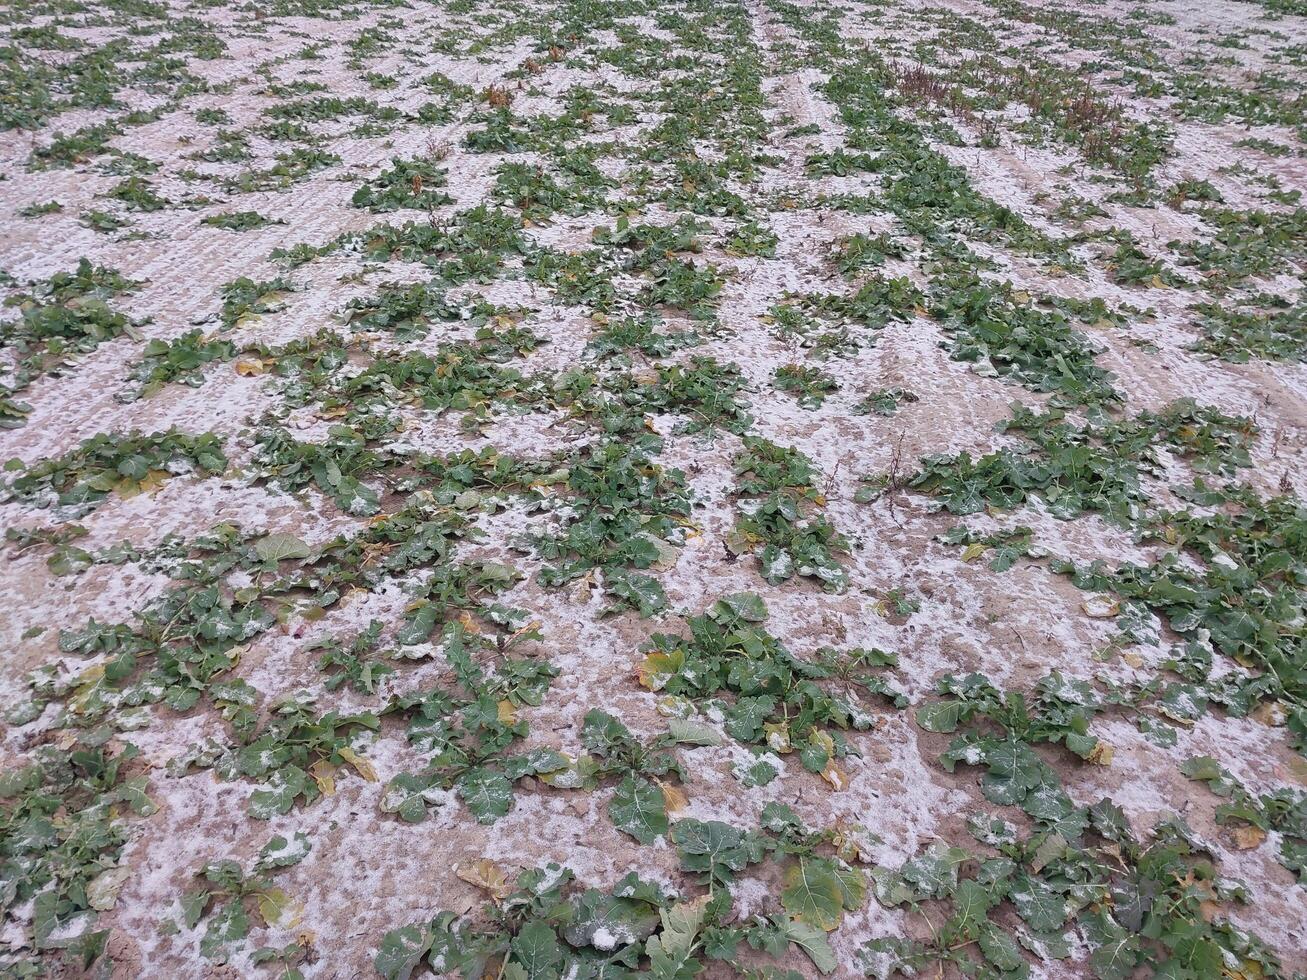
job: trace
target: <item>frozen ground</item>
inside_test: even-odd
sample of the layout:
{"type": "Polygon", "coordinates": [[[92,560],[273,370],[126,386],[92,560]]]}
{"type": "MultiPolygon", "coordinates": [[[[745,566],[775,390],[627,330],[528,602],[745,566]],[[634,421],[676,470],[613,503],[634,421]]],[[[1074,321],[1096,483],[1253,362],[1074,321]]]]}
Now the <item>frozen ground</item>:
{"type": "Polygon", "coordinates": [[[4,976],[528,977],[886,975],[1268,977],[1307,971],[1307,323],[1302,282],[1307,255],[1307,16],[1300,0],[1103,2],[441,2],[53,0],[0,6],[0,526],[0,702],[0,964],[4,976]]]}

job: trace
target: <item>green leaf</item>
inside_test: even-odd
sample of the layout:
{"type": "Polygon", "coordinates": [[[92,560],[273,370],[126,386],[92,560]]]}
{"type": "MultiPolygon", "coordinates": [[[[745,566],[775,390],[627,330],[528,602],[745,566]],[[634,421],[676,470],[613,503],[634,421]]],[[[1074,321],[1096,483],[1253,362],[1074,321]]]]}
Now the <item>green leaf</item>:
{"type": "Polygon", "coordinates": [[[768,614],[765,603],[758,594],[750,592],[740,592],[728,595],[719,600],[713,611],[713,618],[719,619],[735,617],[749,622],[760,622],[766,619],[768,614]]]}
{"type": "Polygon", "coordinates": [[[651,576],[632,572],[606,571],[604,579],[605,592],[622,601],[604,610],[605,614],[621,611],[621,603],[637,609],[641,617],[650,617],[665,610],[668,604],[665,592],[660,582],[651,576]]]}
{"type": "Polygon", "coordinates": [[[511,942],[511,955],[515,963],[523,968],[527,980],[550,980],[561,975],[562,951],[554,930],[546,923],[539,920],[528,922],[511,942]]]}
{"type": "Polygon", "coordinates": [[[424,925],[414,924],[387,932],[383,937],[378,951],[374,959],[374,966],[385,980],[408,980],[423,956],[431,946],[434,938],[432,931],[424,925]]]}
{"type": "Polygon", "coordinates": [[[732,775],[747,788],[765,785],[773,780],[780,773],[775,767],[765,759],[758,758],[747,766],[742,763],[737,763],[732,770],[732,775]]]}
{"type": "Polygon", "coordinates": [[[402,646],[416,645],[427,642],[434,627],[440,617],[442,610],[441,605],[424,600],[422,604],[407,617],[396,634],[396,643],[402,646]]]}
{"type": "Polygon", "coordinates": [[[249,812],[256,819],[270,819],[274,816],[283,815],[291,810],[297,796],[306,789],[308,779],[307,774],[297,767],[289,766],[273,773],[265,785],[266,789],[257,790],[250,795],[249,812]]]}
{"type": "Polygon", "coordinates": [[[708,896],[704,895],[692,902],[678,902],[669,910],[659,910],[663,929],[647,941],[645,952],[650,959],[652,976],[661,980],[677,980],[688,975],[683,969],[692,954],[695,939],[702,925],[708,896]]]}
{"type": "Polygon", "coordinates": [[[960,882],[954,897],[954,913],[950,921],[950,928],[962,937],[972,938],[977,935],[986,919],[986,914],[994,903],[989,890],[974,880],[966,879],[960,882]]]}
{"type": "Polygon", "coordinates": [[[1095,976],[1101,980],[1123,980],[1132,975],[1138,959],[1136,937],[1123,933],[1110,937],[1090,953],[1089,962],[1095,976]]]}
{"type": "Polygon", "coordinates": [[[743,835],[738,829],[720,821],[704,821],[687,819],[678,821],[672,829],[672,838],[677,846],[683,867],[687,870],[704,873],[711,879],[724,882],[731,880],[731,872],[743,870],[750,862],[751,855],[743,835]]]}
{"type": "Polygon", "coordinates": [[[722,738],[716,728],[710,724],[689,719],[677,719],[669,721],[669,734],[675,742],[700,746],[716,746],[722,744],[722,738]]]}
{"type": "Polygon", "coordinates": [[[211,895],[210,891],[203,889],[197,889],[184,893],[180,901],[183,917],[183,922],[186,928],[194,928],[200,920],[211,895]]]}
{"type": "Polygon", "coordinates": [[[862,871],[854,867],[835,861],[830,862],[831,871],[841,888],[842,903],[845,910],[852,911],[862,908],[866,901],[866,894],[867,888],[865,875],[862,871]]]}
{"type": "Polygon", "coordinates": [[[439,790],[430,786],[429,780],[421,776],[402,772],[388,782],[380,802],[380,809],[384,812],[397,814],[401,820],[410,823],[421,823],[425,818],[428,804],[439,798],[439,790]]]}
{"type": "Polygon", "coordinates": [[[1026,964],[1015,939],[994,923],[987,920],[982,927],[978,938],[981,951],[989,962],[1002,972],[1017,970],[1026,964]]]}
{"type": "Polygon", "coordinates": [[[592,709],[584,716],[580,739],[581,743],[590,753],[603,757],[608,756],[616,749],[632,741],[632,735],[623,723],[610,714],[598,709],[592,709]]]}
{"type": "Polygon", "coordinates": [[[620,782],[608,806],[608,812],[615,826],[647,846],[668,831],[668,824],[663,793],[659,788],[647,779],[628,774],[620,782]]]}
{"type": "Polygon", "coordinates": [[[838,927],[843,915],[844,891],[828,862],[816,859],[800,858],[787,869],[781,894],[781,904],[789,914],[802,922],[829,932],[838,927]]]}
{"type": "Polygon", "coordinates": [[[307,856],[311,848],[307,835],[297,831],[290,842],[283,837],[274,835],[261,850],[255,866],[256,870],[290,867],[299,863],[307,856]]]}
{"type": "Polygon", "coordinates": [[[937,733],[950,733],[956,730],[961,719],[964,706],[962,702],[957,700],[931,703],[918,708],[916,712],[916,720],[919,726],[927,731],[937,733]]]}
{"type": "Polygon", "coordinates": [[[254,544],[254,548],[259,557],[265,561],[273,563],[289,559],[301,559],[309,557],[311,553],[309,546],[296,535],[285,533],[276,533],[267,535],[254,544]]]}
{"type": "Polygon", "coordinates": [[[785,936],[802,949],[820,973],[827,974],[834,972],[838,964],[825,933],[822,929],[797,920],[789,920],[784,923],[785,936]]]}
{"type": "Polygon", "coordinates": [[[512,802],[512,785],[503,774],[479,766],[459,776],[456,786],[459,795],[479,823],[489,824],[508,813],[512,802]]]}
{"type": "Polygon", "coordinates": [[[916,901],[925,896],[919,895],[917,889],[906,881],[900,873],[889,868],[878,866],[872,870],[875,897],[884,907],[893,908],[916,901]]]}
{"type": "Polygon", "coordinates": [[[1023,875],[1017,878],[1010,892],[1010,897],[1019,915],[1035,932],[1053,932],[1062,928],[1067,918],[1067,901],[1063,895],[1055,891],[1041,879],[1023,875]]]}
{"type": "Polygon", "coordinates": [[[247,937],[249,925],[247,916],[240,898],[234,898],[220,907],[215,915],[209,919],[205,934],[200,943],[201,954],[207,958],[224,962],[227,955],[226,946],[247,937]]]}
{"type": "Polygon", "coordinates": [[[959,848],[949,846],[941,841],[936,841],[921,855],[905,863],[900,872],[903,879],[916,887],[921,897],[942,898],[953,893],[958,881],[957,867],[967,859],[967,854],[959,848]]]}
{"type": "Polygon", "coordinates": [[[658,911],[647,902],[633,898],[610,896],[591,888],[573,901],[571,920],[563,926],[563,937],[574,946],[593,946],[603,952],[609,952],[646,939],[658,928],[660,921],[658,911]]]}

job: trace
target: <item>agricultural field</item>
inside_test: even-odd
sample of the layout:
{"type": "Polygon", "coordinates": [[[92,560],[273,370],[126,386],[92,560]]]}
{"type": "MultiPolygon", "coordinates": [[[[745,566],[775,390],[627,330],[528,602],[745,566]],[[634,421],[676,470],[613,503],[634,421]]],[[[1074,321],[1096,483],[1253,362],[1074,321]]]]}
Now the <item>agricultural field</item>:
{"type": "Polygon", "coordinates": [[[21,0],[0,8],[0,977],[561,980],[822,977],[1287,979],[1307,971],[1307,6],[1303,0],[21,0]]]}

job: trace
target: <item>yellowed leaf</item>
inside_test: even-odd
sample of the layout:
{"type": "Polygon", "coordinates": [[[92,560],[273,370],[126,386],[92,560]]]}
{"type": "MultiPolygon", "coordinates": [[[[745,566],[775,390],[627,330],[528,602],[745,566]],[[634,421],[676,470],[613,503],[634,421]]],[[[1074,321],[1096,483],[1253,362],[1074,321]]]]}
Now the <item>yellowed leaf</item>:
{"type": "Polygon", "coordinates": [[[1082,603],[1082,610],[1092,618],[1111,618],[1117,616],[1120,610],[1120,606],[1118,602],[1107,596],[1094,596],[1082,603]]]}
{"type": "Polygon", "coordinates": [[[781,723],[770,723],[764,725],[767,745],[774,751],[780,754],[787,754],[793,750],[790,739],[788,725],[781,723]]]}
{"type": "Polygon", "coordinates": [[[120,498],[129,499],[141,493],[157,490],[171,475],[167,470],[150,470],[141,480],[123,479],[115,483],[114,490],[120,498]]]}
{"type": "Polygon", "coordinates": [[[78,677],[78,685],[70,704],[72,710],[76,713],[81,713],[86,710],[95,691],[103,681],[104,665],[95,665],[84,670],[78,677]]]}
{"type": "Polygon", "coordinates": [[[687,698],[677,695],[667,695],[658,699],[655,705],[655,709],[660,716],[672,718],[687,718],[696,713],[693,702],[687,698]]]}
{"type": "Polygon", "coordinates": [[[875,863],[875,848],[879,841],[878,837],[861,824],[850,824],[840,821],[832,829],[833,833],[832,842],[840,858],[849,863],[875,863]]]}
{"type": "Polygon", "coordinates": [[[651,690],[660,690],[684,665],[684,652],[679,649],[666,653],[656,649],[648,653],[637,669],[637,676],[641,685],[651,690]]]}
{"type": "Polygon", "coordinates": [[[664,797],[666,811],[670,814],[678,813],[688,806],[688,797],[681,788],[661,781],[656,781],[664,797]]]}
{"type": "Polygon", "coordinates": [[[1250,959],[1245,959],[1236,970],[1225,970],[1231,980],[1264,980],[1266,975],[1260,964],[1250,959]]]}
{"type": "Polygon", "coordinates": [[[105,670],[104,664],[98,664],[87,667],[78,676],[78,681],[79,687],[85,687],[93,685],[103,678],[105,670]]]}
{"type": "Polygon", "coordinates": [[[258,913],[268,927],[293,928],[302,919],[303,907],[280,888],[271,888],[266,891],[258,893],[257,898],[258,913]]]}
{"type": "Polygon", "coordinates": [[[1231,834],[1235,847],[1240,850],[1248,850],[1260,846],[1265,840],[1267,835],[1265,831],[1253,825],[1243,825],[1235,827],[1231,834]]]}
{"type": "Polygon", "coordinates": [[[142,492],[150,492],[158,489],[170,478],[172,474],[165,470],[159,469],[151,469],[139,483],[139,490],[142,492]]]}
{"type": "Polygon", "coordinates": [[[841,791],[847,788],[849,782],[847,773],[838,766],[832,759],[823,770],[821,774],[822,778],[831,786],[834,791],[841,791]]]}
{"type": "Polygon", "coordinates": [[[522,627],[510,634],[505,643],[510,644],[522,637],[532,633],[541,629],[543,624],[540,620],[532,620],[522,627]]]}
{"type": "Polygon", "coordinates": [[[309,774],[314,780],[320,792],[325,796],[332,796],[335,792],[334,772],[336,767],[326,760],[322,759],[312,764],[308,770],[309,774]]]}
{"type": "Polygon", "coordinates": [[[115,867],[102,872],[87,885],[86,894],[89,906],[98,911],[106,911],[113,908],[116,904],[119,893],[131,872],[130,867],[115,867]]]}
{"type": "Polygon", "coordinates": [[[1307,760],[1299,755],[1293,755],[1289,761],[1287,767],[1292,777],[1298,782],[1307,786],[1307,760]]]}
{"type": "Polygon", "coordinates": [[[263,374],[267,367],[264,361],[258,357],[250,356],[244,356],[237,359],[234,363],[234,369],[239,376],[255,376],[263,374]]]}
{"type": "Polygon", "coordinates": [[[1114,747],[1105,741],[1100,740],[1085,759],[1092,764],[1098,765],[1106,767],[1111,765],[1114,757],[1114,747]]]}
{"type": "Polygon", "coordinates": [[[497,900],[504,899],[512,890],[505,872],[491,860],[482,858],[465,865],[460,864],[456,868],[457,877],[487,892],[497,900]]]}
{"type": "Polygon", "coordinates": [[[1284,725],[1287,719],[1287,714],[1282,703],[1278,699],[1261,702],[1251,713],[1251,717],[1257,721],[1269,727],[1278,727],[1284,725]]]}
{"type": "Polygon", "coordinates": [[[509,701],[505,699],[499,701],[497,705],[497,716],[500,723],[507,726],[515,724],[517,720],[517,715],[515,706],[509,701]]]}
{"type": "Polygon", "coordinates": [[[369,761],[349,747],[339,749],[339,755],[343,758],[366,780],[374,783],[378,778],[375,770],[369,761]]]}

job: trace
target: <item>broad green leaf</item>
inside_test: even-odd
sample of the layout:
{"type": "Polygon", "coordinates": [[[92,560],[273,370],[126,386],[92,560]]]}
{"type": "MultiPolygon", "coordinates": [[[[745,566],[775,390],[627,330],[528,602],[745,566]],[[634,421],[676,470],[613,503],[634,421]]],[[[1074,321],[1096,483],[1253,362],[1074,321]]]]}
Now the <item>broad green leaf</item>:
{"type": "Polygon", "coordinates": [[[784,925],[785,935],[792,942],[801,948],[821,974],[826,975],[834,972],[838,964],[825,933],[822,929],[797,920],[788,920],[784,925]]]}
{"type": "Polygon", "coordinates": [[[1054,890],[1041,879],[1022,875],[1017,878],[1010,892],[1010,897],[1019,915],[1035,932],[1052,932],[1062,929],[1067,919],[1067,898],[1054,890]]]}
{"type": "Polygon", "coordinates": [[[506,777],[495,771],[478,767],[463,774],[455,784],[459,795],[479,823],[488,824],[507,814],[512,804],[512,785],[506,777]]]}
{"type": "Polygon", "coordinates": [[[593,946],[600,951],[609,952],[646,939],[656,930],[660,922],[658,910],[648,903],[634,898],[613,897],[591,888],[573,901],[571,919],[563,928],[564,938],[574,946],[593,946]]]}
{"type": "Polygon", "coordinates": [[[666,833],[668,828],[664,795],[658,787],[647,779],[628,774],[620,782],[608,806],[608,812],[615,826],[640,842],[647,845],[666,833]]]}
{"type": "Polygon", "coordinates": [[[961,701],[945,701],[924,705],[916,710],[915,716],[918,725],[926,731],[938,733],[950,733],[956,730],[961,719],[964,706],[961,701]]]}
{"type": "Polygon", "coordinates": [[[957,869],[967,858],[966,852],[958,848],[949,846],[941,841],[936,841],[921,855],[905,863],[900,872],[902,878],[917,888],[922,897],[942,898],[953,893],[958,881],[957,869]]]}
{"type": "Polygon", "coordinates": [[[513,939],[510,946],[512,959],[522,969],[527,980],[550,980],[559,976],[563,955],[555,931],[543,921],[531,921],[526,924],[513,939]]]}
{"type": "Polygon", "coordinates": [[[308,777],[302,770],[294,766],[289,766],[273,773],[265,785],[265,789],[257,790],[250,795],[249,812],[256,819],[270,819],[274,816],[286,814],[291,809],[297,796],[306,789],[308,777]]]}
{"type": "Polygon", "coordinates": [[[663,929],[647,941],[645,953],[650,958],[652,976],[661,980],[679,980],[684,976],[683,969],[692,954],[695,940],[702,925],[709,896],[705,895],[691,902],[678,902],[670,909],[659,910],[663,929]]]}
{"type": "Polygon", "coordinates": [[[185,892],[180,900],[183,917],[183,922],[186,928],[194,928],[200,920],[211,895],[208,890],[198,889],[185,892]]]}
{"type": "Polygon", "coordinates": [[[1131,935],[1121,934],[1108,939],[1092,951],[1089,958],[1089,964],[1098,980],[1125,980],[1132,975],[1138,960],[1137,938],[1131,935]]]}
{"type": "Polygon", "coordinates": [[[374,966],[385,980],[407,980],[431,946],[434,938],[432,931],[424,925],[414,924],[387,932],[383,937],[378,951],[374,959],[374,966]]]}
{"type": "Polygon", "coordinates": [[[289,867],[299,863],[307,856],[311,848],[307,835],[297,831],[289,842],[282,836],[275,836],[268,841],[260,851],[255,870],[289,867]]]}
{"type": "Polygon", "coordinates": [[[312,552],[305,542],[295,535],[287,533],[274,533],[266,536],[255,543],[254,548],[259,557],[266,562],[277,562],[283,560],[308,558],[312,552]]]}
{"type": "Polygon", "coordinates": [[[673,718],[669,723],[669,733],[675,742],[700,746],[716,746],[722,744],[722,737],[715,727],[707,723],[688,719],[673,718]]]}
{"type": "Polygon", "coordinates": [[[672,829],[672,836],[681,858],[682,865],[686,870],[704,873],[714,880],[726,882],[732,878],[731,872],[743,870],[753,860],[758,860],[762,855],[752,855],[743,834],[737,828],[719,821],[704,821],[685,819],[677,822],[672,829]]]}
{"type": "Polygon", "coordinates": [[[784,878],[784,886],[780,896],[782,905],[790,915],[807,924],[829,932],[837,928],[843,916],[844,889],[827,862],[808,858],[800,858],[788,868],[784,878]]]}
{"type": "Polygon", "coordinates": [[[979,946],[986,959],[999,970],[1005,973],[1019,969],[1026,964],[1015,939],[993,922],[986,920],[979,932],[979,946]]]}
{"type": "Polygon", "coordinates": [[[758,594],[750,592],[739,592],[722,597],[715,607],[714,618],[734,617],[751,622],[760,622],[766,619],[768,614],[765,603],[758,594]]]}
{"type": "Polygon", "coordinates": [[[987,913],[994,903],[989,890],[973,879],[966,879],[960,882],[955,893],[953,906],[954,912],[949,924],[951,929],[960,936],[970,938],[977,936],[986,918],[987,913]]]}
{"type": "Polygon", "coordinates": [[[200,942],[200,953],[207,958],[223,963],[229,953],[228,946],[245,938],[248,934],[249,922],[242,903],[238,897],[225,902],[208,920],[206,931],[200,942]]]}
{"type": "Polygon", "coordinates": [[[429,785],[429,780],[422,776],[406,773],[401,773],[392,778],[387,785],[380,802],[380,809],[384,812],[397,814],[401,820],[410,823],[421,823],[425,818],[428,804],[437,801],[441,792],[429,785]]]}

